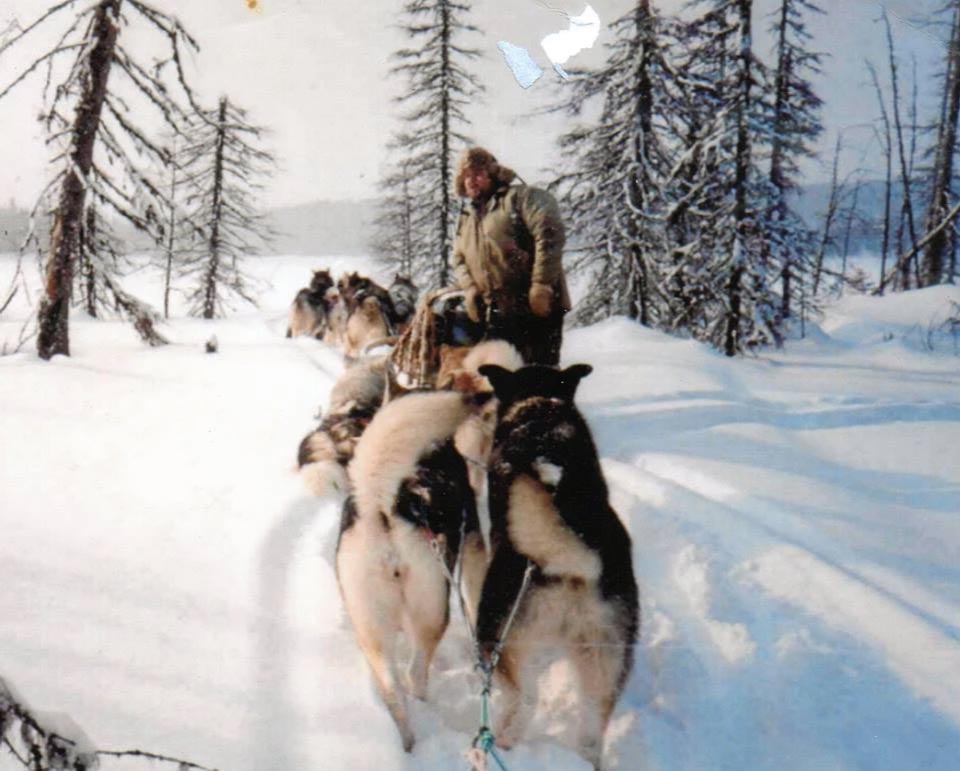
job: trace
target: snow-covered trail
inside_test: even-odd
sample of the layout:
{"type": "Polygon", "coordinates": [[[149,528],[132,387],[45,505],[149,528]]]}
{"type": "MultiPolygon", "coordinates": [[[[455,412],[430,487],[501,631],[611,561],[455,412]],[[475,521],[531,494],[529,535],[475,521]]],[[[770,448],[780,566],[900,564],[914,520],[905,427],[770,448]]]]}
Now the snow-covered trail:
{"type": "MultiPolygon", "coordinates": [[[[624,376],[582,386],[581,400],[604,454],[606,471],[632,529],[644,596],[646,672],[642,721],[651,755],[670,768],[952,768],[960,748],[960,606],[957,602],[960,547],[960,467],[953,442],[960,437],[957,360],[932,360],[902,350],[893,367],[878,367],[855,351],[831,367],[820,349],[750,361],[728,362],[702,349],[671,372],[669,360],[684,345],[673,341],[661,355],[658,335],[638,333],[618,320],[603,340],[634,340],[636,347],[621,346],[615,363],[624,376]],[[617,397],[630,372],[634,398],[617,397]]],[[[575,332],[565,353],[573,359],[599,355],[592,336],[581,349],[575,332]]]]}
{"type": "MultiPolygon", "coordinates": [[[[650,332],[618,318],[566,335],[563,360],[594,364],[577,397],[597,439],[615,506],[631,532],[644,616],[635,669],[608,732],[608,761],[617,769],[954,769],[960,750],[960,360],[949,350],[930,354],[914,338],[933,309],[960,295],[946,288],[913,297],[845,301],[823,324],[823,334],[755,359],[730,361],[694,343],[650,332]]],[[[102,749],[139,748],[171,754],[226,771],[461,768],[460,754],[476,731],[479,702],[467,637],[456,607],[432,672],[428,701],[414,706],[415,753],[405,757],[342,611],[332,564],[339,517],[338,504],[308,498],[293,471],[296,447],[344,363],[319,341],[284,339],[286,305],[314,266],[364,270],[366,261],[269,258],[256,268],[273,285],[261,308],[212,323],[177,319],[167,329],[175,345],[149,351],[123,323],[76,321],[74,357],[42,363],[27,355],[0,358],[0,668],[35,708],[66,711],[102,749]],[[203,354],[203,342],[215,331],[221,352],[203,354]]],[[[587,765],[563,744],[576,715],[567,669],[561,662],[547,670],[531,739],[505,755],[511,771],[584,770],[587,765]]],[[[144,274],[134,291],[150,292],[152,279],[144,274]]]]}

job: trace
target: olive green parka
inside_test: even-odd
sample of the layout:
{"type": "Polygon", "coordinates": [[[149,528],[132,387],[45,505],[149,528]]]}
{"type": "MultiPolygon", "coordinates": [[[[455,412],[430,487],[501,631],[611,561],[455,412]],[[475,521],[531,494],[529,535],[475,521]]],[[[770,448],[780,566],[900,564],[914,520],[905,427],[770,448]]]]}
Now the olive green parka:
{"type": "Polygon", "coordinates": [[[489,307],[492,302],[503,315],[530,314],[528,294],[532,283],[545,284],[553,289],[555,310],[569,311],[571,304],[562,264],[562,254],[565,238],[564,229],[557,202],[551,194],[541,189],[524,185],[511,185],[516,176],[512,170],[500,166],[490,197],[479,206],[470,201],[465,202],[458,225],[453,252],[453,268],[456,281],[460,288],[467,290],[475,288],[489,307]]]}

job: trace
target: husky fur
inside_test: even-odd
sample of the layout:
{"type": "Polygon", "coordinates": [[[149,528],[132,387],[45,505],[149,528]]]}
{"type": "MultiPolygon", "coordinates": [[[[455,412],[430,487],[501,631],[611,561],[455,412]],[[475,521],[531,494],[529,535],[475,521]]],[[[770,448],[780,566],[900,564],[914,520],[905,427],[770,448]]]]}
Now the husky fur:
{"type": "Polygon", "coordinates": [[[309,286],[310,290],[320,295],[325,295],[333,288],[335,283],[328,269],[314,270],[309,286]]]}
{"type": "Polygon", "coordinates": [[[292,303],[286,337],[307,335],[322,339],[326,331],[328,318],[335,299],[330,294],[335,283],[327,270],[318,270],[313,273],[309,287],[300,290],[292,303]]]}
{"type": "Polygon", "coordinates": [[[385,388],[385,374],[386,356],[363,358],[346,368],[332,389],[328,411],[318,427],[303,439],[298,449],[298,461],[301,477],[309,491],[319,497],[338,491],[346,491],[348,487],[346,467],[353,455],[357,441],[381,405],[385,388]]]}
{"type": "MultiPolygon", "coordinates": [[[[467,350],[458,368],[444,376],[443,368],[437,386],[441,388],[450,387],[465,393],[492,393],[493,388],[488,379],[478,372],[483,365],[495,364],[512,371],[523,367],[523,360],[515,347],[506,341],[494,340],[484,342],[467,350]]],[[[497,403],[495,399],[490,401],[478,412],[470,416],[458,429],[455,436],[455,444],[463,456],[474,461],[470,469],[471,485],[479,497],[486,484],[485,468],[491,450],[497,414],[497,403]]]]}
{"type": "MultiPolygon", "coordinates": [[[[490,555],[489,533],[490,523],[487,501],[487,477],[486,466],[490,455],[497,416],[497,399],[492,399],[475,413],[470,415],[458,428],[454,437],[455,447],[467,462],[468,477],[476,498],[481,537],[477,544],[467,543],[462,559],[463,590],[466,607],[471,623],[475,623],[480,591],[490,555]]],[[[441,371],[438,377],[438,387],[455,389],[463,393],[493,393],[491,383],[477,371],[484,364],[497,364],[512,371],[523,366],[523,361],[515,347],[506,341],[494,340],[480,343],[475,346],[450,349],[459,353],[455,356],[447,355],[441,350],[441,371]]]]}
{"type": "Polygon", "coordinates": [[[356,272],[344,274],[338,282],[338,291],[344,302],[349,314],[354,313],[362,301],[369,297],[376,297],[389,330],[389,334],[394,334],[397,318],[397,314],[392,297],[389,291],[368,277],[360,275],[356,272]]]}
{"type": "Polygon", "coordinates": [[[342,299],[335,290],[329,290],[328,295],[330,302],[323,339],[326,344],[339,348],[343,348],[345,344],[346,330],[348,314],[346,307],[342,299]]]}
{"type": "Polygon", "coordinates": [[[387,290],[393,303],[395,314],[396,331],[399,336],[409,324],[414,314],[418,297],[418,289],[411,279],[398,273],[387,290]]]}
{"type": "Polygon", "coordinates": [[[491,652],[518,597],[528,561],[534,566],[532,579],[517,608],[517,614],[504,642],[496,674],[506,700],[495,733],[498,743],[507,748],[521,739],[535,702],[537,671],[535,651],[544,646],[556,647],[570,657],[582,690],[583,716],[579,722],[578,749],[599,770],[607,724],[632,666],[633,648],[639,625],[638,592],[633,573],[629,535],[608,501],[608,492],[588,425],[572,401],[578,384],[592,369],[587,365],[576,365],[563,370],[542,366],[528,366],[512,372],[492,364],[478,369],[492,383],[499,405],[488,478],[493,556],[481,590],[476,633],[485,656],[491,652]]]}
{"type": "Polygon", "coordinates": [[[325,330],[326,312],[322,296],[318,295],[308,288],[302,288],[297,294],[291,306],[286,337],[294,337],[304,335],[322,338],[325,330]]]}
{"type": "Polygon", "coordinates": [[[451,439],[458,426],[476,410],[483,399],[475,395],[434,391],[408,394],[383,406],[361,437],[348,470],[352,492],[345,504],[336,559],[337,575],[344,604],[379,691],[398,728],[404,749],[411,750],[415,739],[409,724],[405,695],[400,686],[396,658],[396,639],[401,629],[407,634],[413,654],[406,673],[406,689],[417,698],[425,698],[430,661],[447,625],[449,588],[444,569],[429,542],[435,536],[448,570],[453,571],[462,533],[475,544],[479,539],[475,505],[464,461],[454,448],[451,439]]]}
{"type": "Polygon", "coordinates": [[[344,347],[344,352],[347,357],[359,357],[369,344],[385,339],[389,336],[389,325],[379,300],[373,296],[367,296],[360,299],[353,311],[349,312],[346,324],[344,347]]]}

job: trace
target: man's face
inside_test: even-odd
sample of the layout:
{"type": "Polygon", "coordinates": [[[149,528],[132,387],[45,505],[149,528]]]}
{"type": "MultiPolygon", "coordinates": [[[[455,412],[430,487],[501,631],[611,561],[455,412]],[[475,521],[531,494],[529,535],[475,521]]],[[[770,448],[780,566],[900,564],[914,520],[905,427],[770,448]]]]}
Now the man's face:
{"type": "Polygon", "coordinates": [[[464,174],[464,187],[467,193],[468,197],[475,201],[485,199],[492,189],[492,180],[486,168],[482,167],[468,167],[464,174]]]}

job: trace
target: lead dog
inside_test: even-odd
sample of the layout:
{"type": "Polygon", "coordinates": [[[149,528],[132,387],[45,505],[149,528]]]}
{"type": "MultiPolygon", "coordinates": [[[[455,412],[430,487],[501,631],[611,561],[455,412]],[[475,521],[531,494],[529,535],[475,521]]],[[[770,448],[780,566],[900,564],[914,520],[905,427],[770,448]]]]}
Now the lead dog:
{"type": "Polygon", "coordinates": [[[327,270],[316,270],[313,274],[309,287],[299,290],[291,306],[286,336],[287,338],[303,335],[307,335],[322,339],[327,331],[329,317],[335,301],[333,289],[334,281],[327,270]]]}
{"type": "Polygon", "coordinates": [[[449,621],[447,572],[451,572],[463,538],[479,541],[476,507],[463,458],[454,450],[452,437],[458,426],[490,398],[490,394],[466,394],[450,391],[410,393],[384,405],[361,436],[348,470],[352,493],[345,503],[336,555],[337,576],[344,604],[379,691],[399,731],[404,749],[410,751],[415,741],[408,720],[406,698],[400,684],[395,652],[398,633],[403,629],[414,652],[406,673],[406,688],[417,698],[425,698],[430,661],[449,621]]]}
{"type": "Polygon", "coordinates": [[[579,725],[578,748],[583,757],[600,769],[605,729],[631,668],[639,623],[638,592],[633,573],[629,535],[609,503],[607,488],[589,428],[573,402],[579,381],[593,370],[589,365],[576,365],[563,370],[541,366],[528,366],[512,372],[492,364],[478,369],[491,382],[500,406],[488,477],[493,556],[480,596],[477,630],[481,651],[488,661],[515,604],[518,611],[504,641],[496,673],[505,701],[495,734],[499,745],[508,748],[521,739],[535,702],[537,671],[534,653],[544,645],[558,647],[569,657],[580,682],[584,711],[579,725]],[[532,566],[532,580],[521,594],[526,566],[532,566]]]}

